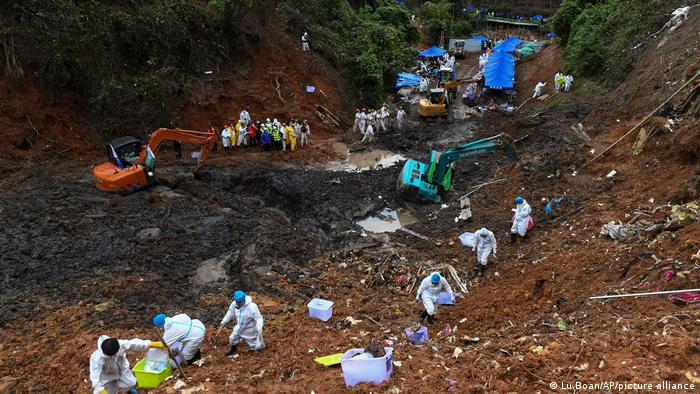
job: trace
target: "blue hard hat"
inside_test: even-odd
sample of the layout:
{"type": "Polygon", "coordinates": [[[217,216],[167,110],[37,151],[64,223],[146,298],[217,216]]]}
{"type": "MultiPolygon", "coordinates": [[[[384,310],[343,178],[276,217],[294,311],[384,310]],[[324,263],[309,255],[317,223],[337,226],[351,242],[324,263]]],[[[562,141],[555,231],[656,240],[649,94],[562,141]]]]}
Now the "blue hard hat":
{"type": "Polygon", "coordinates": [[[153,317],[153,322],[154,326],[159,327],[163,327],[165,323],[166,315],[161,313],[162,314],[157,314],[157,315],[153,317]]]}
{"type": "Polygon", "coordinates": [[[515,201],[516,204],[523,203],[525,201],[523,197],[517,196],[519,197],[516,197],[514,201],[515,201]]]}
{"type": "Polygon", "coordinates": [[[234,298],[235,301],[241,302],[245,300],[246,296],[246,295],[243,291],[239,290],[237,290],[234,294],[233,298],[234,298]]]}
{"type": "Polygon", "coordinates": [[[431,282],[435,284],[439,283],[441,279],[441,278],[440,274],[436,273],[434,273],[431,277],[431,282]]]}

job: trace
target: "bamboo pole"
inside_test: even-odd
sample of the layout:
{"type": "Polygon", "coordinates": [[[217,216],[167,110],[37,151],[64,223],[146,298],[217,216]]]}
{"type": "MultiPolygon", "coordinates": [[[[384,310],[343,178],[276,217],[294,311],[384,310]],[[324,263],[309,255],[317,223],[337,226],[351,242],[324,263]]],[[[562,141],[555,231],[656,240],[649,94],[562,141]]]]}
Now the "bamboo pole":
{"type": "Polygon", "coordinates": [[[608,295],[589,297],[590,300],[597,299],[609,299],[614,298],[633,297],[648,296],[655,295],[672,294],[690,292],[700,292],[700,289],[688,289],[684,290],[659,291],[655,292],[635,293],[608,295]]]}

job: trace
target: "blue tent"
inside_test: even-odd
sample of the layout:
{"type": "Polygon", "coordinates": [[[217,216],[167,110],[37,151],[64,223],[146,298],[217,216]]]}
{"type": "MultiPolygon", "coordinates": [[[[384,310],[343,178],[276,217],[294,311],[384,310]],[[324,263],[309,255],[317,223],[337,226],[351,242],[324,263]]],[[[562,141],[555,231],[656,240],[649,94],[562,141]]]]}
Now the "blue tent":
{"type": "Polygon", "coordinates": [[[540,14],[533,16],[532,19],[536,20],[540,20],[545,18],[544,17],[543,15],[538,15],[540,14]]]}
{"type": "Polygon", "coordinates": [[[554,32],[551,32],[547,33],[548,38],[549,37],[553,37],[556,36],[556,33],[554,32]]]}
{"type": "Polygon", "coordinates": [[[494,89],[513,89],[514,69],[515,61],[512,55],[504,51],[502,52],[495,52],[490,55],[485,70],[485,86],[494,89]]]}
{"type": "Polygon", "coordinates": [[[510,37],[497,45],[493,48],[494,52],[505,52],[512,53],[516,47],[525,42],[515,37],[510,37]]]}
{"type": "Polygon", "coordinates": [[[483,36],[481,35],[477,35],[479,36],[471,37],[470,40],[478,40],[483,42],[488,40],[488,37],[483,36]]]}
{"type": "Polygon", "coordinates": [[[432,47],[418,54],[419,57],[439,57],[444,55],[447,51],[436,46],[432,46],[432,47]]]}
{"type": "Polygon", "coordinates": [[[400,88],[406,86],[419,86],[421,77],[415,74],[409,73],[399,73],[395,87],[400,88]]]}

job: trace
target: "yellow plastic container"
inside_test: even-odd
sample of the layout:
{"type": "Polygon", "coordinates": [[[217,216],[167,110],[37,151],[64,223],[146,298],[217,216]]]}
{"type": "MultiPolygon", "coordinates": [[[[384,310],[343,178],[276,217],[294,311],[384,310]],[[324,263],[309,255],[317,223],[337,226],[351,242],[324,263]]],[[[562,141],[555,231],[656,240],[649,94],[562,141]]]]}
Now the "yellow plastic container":
{"type": "Polygon", "coordinates": [[[172,366],[172,361],[168,359],[168,365],[165,369],[158,373],[154,372],[149,372],[144,370],[145,359],[142,359],[135,364],[132,370],[137,380],[138,387],[147,389],[156,388],[167,378],[172,375],[173,371],[172,366]]]}

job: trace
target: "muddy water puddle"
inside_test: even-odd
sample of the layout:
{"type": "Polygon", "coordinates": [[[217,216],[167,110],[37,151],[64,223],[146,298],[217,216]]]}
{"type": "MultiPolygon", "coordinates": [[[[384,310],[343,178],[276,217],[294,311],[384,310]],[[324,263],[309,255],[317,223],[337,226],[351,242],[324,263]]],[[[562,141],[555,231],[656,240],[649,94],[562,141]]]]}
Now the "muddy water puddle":
{"type": "Polygon", "coordinates": [[[355,223],[366,231],[374,233],[394,232],[401,228],[417,222],[416,218],[408,212],[401,210],[393,210],[385,208],[375,216],[371,216],[355,223]]]}
{"type": "Polygon", "coordinates": [[[365,150],[354,152],[350,152],[348,145],[341,142],[335,142],[332,148],[346,158],[342,161],[332,161],[327,164],[326,169],[332,171],[359,172],[371,170],[379,168],[385,168],[390,167],[407,159],[403,156],[386,150],[377,149],[373,150],[365,150]]]}

